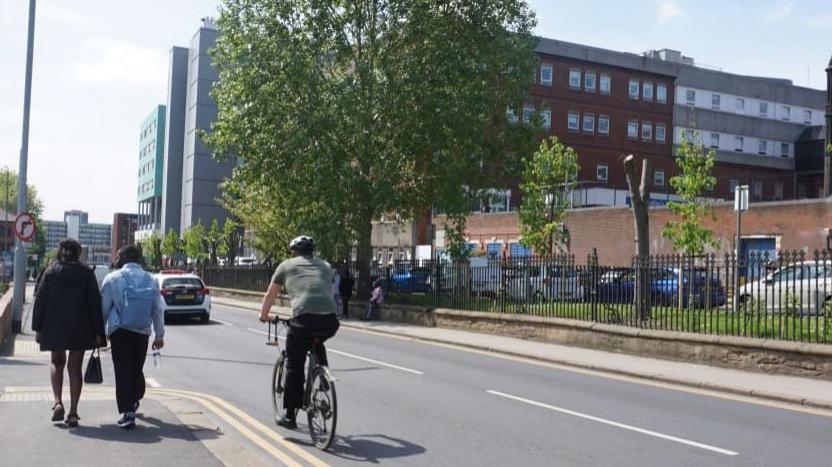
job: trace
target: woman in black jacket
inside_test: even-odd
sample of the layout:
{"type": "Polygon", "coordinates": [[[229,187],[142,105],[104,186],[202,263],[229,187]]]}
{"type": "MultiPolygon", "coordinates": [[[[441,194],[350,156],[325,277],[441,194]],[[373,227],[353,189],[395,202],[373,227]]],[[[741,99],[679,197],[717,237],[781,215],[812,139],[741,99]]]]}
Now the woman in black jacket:
{"type": "Polygon", "coordinates": [[[69,371],[71,406],[65,422],[70,428],[78,425],[77,407],[82,387],[82,368],[84,352],[104,343],[104,328],[100,292],[93,271],[79,261],[82,247],[76,240],[68,239],[61,242],[57,254],[57,260],[50,265],[40,280],[34,303],[32,327],[35,332],[41,351],[51,351],[51,380],[55,403],[52,408],[53,412],[52,421],[62,421],[64,416],[62,396],[64,365],[69,371]]]}

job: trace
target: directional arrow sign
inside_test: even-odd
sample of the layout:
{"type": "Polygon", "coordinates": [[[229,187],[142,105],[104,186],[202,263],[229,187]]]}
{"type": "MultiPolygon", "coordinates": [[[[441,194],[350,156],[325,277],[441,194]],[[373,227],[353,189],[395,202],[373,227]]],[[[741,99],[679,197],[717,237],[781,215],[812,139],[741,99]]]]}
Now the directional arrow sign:
{"type": "Polygon", "coordinates": [[[15,217],[15,233],[18,239],[24,242],[31,242],[34,238],[36,231],[36,222],[32,213],[24,212],[15,217]]]}

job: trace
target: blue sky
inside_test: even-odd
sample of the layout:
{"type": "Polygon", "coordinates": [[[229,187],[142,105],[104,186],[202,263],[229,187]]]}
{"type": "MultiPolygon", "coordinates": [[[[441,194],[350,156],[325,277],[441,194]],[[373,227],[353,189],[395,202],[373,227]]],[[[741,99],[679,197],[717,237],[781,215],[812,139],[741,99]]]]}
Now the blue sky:
{"type": "MultiPolygon", "coordinates": [[[[39,0],[38,6],[29,171],[29,180],[37,186],[46,205],[46,218],[59,219],[65,209],[87,209],[93,222],[111,222],[113,212],[135,212],[139,125],[156,104],[164,103],[167,74],[167,54],[172,45],[187,45],[202,16],[216,13],[219,0],[39,0]]],[[[538,35],[635,53],[654,48],[675,48],[702,63],[736,73],[793,79],[797,85],[824,88],[824,69],[832,52],[832,0],[639,0],[626,2],[618,0],[534,0],[529,2],[538,13],[538,35]]],[[[2,0],[0,23],[0,111],[0,164],[16,169],[19,149],[25,50],[27,0],[2,0]]]]}

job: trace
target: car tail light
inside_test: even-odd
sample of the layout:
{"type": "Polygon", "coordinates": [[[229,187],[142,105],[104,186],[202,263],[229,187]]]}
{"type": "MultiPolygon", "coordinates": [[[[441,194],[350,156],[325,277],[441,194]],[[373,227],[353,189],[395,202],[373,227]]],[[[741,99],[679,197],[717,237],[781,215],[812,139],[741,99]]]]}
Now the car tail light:
{"type": "Polygon", "coordinates": [[[202,288],[198,290],[198,294],[203,295],[210,295],[210,290],[207,288],[202,288]]]}
{"type": "Polygon", "coordinates": [[[171,290],[167,289],[161,289],[161,291],[160,291],[162,296],[168,296],[172,294],[173,293],[171,290]]]}

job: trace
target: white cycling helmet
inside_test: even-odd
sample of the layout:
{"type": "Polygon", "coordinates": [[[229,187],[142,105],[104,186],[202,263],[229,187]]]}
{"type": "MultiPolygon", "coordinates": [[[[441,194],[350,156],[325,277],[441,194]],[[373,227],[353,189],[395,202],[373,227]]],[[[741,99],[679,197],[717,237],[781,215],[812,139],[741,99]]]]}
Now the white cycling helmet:
{"type": "Polygon", "coordinates": [[[309,236],[302,235],[293,239],[289,244],[289,251],[297,251],[304,254],[310,254],[314,252],[315,246],[315,242],[313,237],[309,236]]]}

